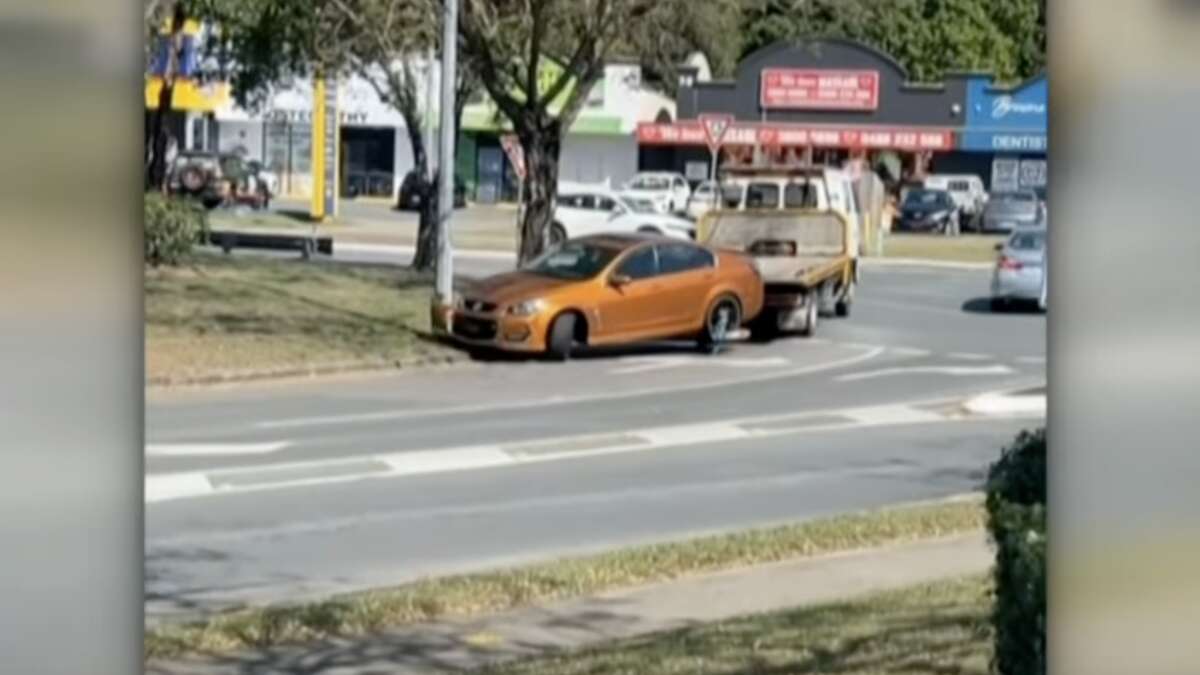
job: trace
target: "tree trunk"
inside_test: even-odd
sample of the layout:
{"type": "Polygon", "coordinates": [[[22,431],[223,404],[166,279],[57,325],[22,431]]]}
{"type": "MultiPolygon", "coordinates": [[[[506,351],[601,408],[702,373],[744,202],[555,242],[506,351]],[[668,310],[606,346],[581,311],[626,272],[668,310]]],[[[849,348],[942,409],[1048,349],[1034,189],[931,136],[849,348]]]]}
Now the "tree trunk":
{"type": "Polygon", "coordinates": [[[436,174],[432,183],[428,178],[429,157],[419,120],[414,119],[406,124],[414,161],[414,170],[417,175],[416,189],[420,198],[417,240],[411,267],[423,271],[432,269],[436,261],[437,247],[437,186],[436,174]]]}
{"type": "Polygon", "coordinates": [[[525,207],[521,224],[521,237],[518,260],[522,266],[546,251],[549,232],[552,221],[557,188],[561,139],[561,125],[556,121],[552,121],[538,129],[522,129],[517,131],[524,150],[527,175],[525,181],[525,207]]]}
{"type": "Polygon", "coordinates": [[[151,123],[151,155],[146,177],[146,189],[165,192],[167,171],[166,158],[168,136],[165,127],[165,121],[171,111],[174,87],[180,60],[182,45],[182,32],[186,18],[185,2],[175,2],[172,12],[172,19],[167,63],[162,78],[163,84],[160,90],[157,110],[153,113],[151,123]]]}

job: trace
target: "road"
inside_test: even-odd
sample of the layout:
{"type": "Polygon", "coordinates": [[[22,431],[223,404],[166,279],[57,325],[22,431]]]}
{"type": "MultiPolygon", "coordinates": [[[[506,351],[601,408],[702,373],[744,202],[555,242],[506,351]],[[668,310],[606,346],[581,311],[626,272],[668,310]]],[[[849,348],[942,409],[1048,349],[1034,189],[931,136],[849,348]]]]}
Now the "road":
{"type": "MultiPolygon", "coordinates": [[[[687,345],[668,344],[590,354],[564,365],[509,359],[459,369],[153,394],[147,402],[146,608],[148,621],[173,619],[245,603],[294,600],[448,573],[716,531],[777,523],[913,499],[934,498],[977,488],[987,465],[1027,420],[963,419],[950,415],[951,404],[979,392],[1044,383],[1045,318],[1039,314],[987,312],[985,272],[911,267],[872,267],[867,273],[851,318],[824,320],[817,340],[785,339],[767,345],[737,344],[715,357],[702,357],[687,345]]],[[[484,273],[504,260],[463,258],[460,271],[484,273]]],[[[363,251],[357,255],[403,256],[402,251],[363,251]]]]}

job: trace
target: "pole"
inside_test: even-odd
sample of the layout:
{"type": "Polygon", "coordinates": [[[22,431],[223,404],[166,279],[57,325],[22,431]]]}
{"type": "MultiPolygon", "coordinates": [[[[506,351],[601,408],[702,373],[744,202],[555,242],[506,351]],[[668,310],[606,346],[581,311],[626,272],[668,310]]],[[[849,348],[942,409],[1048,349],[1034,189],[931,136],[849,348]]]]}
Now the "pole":
{"type": "Polygon", "coordinates": [[[426,153],[426,179],[432,181],[435,175],[433,154],[435,148],[434,125],[435,82],[434,77],[434,50],[429,48],[426,55],[426,90],[423,120],[426,127],[424,132],[426,153]]]}
{"type": "Polygon", "coordinates": [[[446,0],[443,18],[441,85],[439,183],[438,216],[438,253],[436,269],[436,288],[439,299],[446,306],[451,306],[453,290],[452,245],[450,239],[450,222],[454,207],[455,127],[453,118],[455,107],[456,57],[458,22],[458,0],[446,0]]]}

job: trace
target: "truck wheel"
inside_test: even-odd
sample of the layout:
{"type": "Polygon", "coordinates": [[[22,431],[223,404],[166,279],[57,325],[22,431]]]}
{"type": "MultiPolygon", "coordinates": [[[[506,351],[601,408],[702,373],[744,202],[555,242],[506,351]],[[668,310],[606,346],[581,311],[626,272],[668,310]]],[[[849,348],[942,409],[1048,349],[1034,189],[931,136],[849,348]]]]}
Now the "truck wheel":
{"type": "Polygon", "coordinates": [[[853,280],[846,288],[841,297],[837,302],[835,306],[835,314],[839,317],[849,317],[850,311],[854,296],[855,286],[853,280]]]}
{"type": "Polygon", "coordinates": [[[820,312],[818,310],[818,303],[815,298],[809,300],[806,315],[805,327],[800,331],[800,335],[804,337],[811,337],[815,336],[817,326],[820,312]]]}
{"type": "Polygon", "coordinates": [[[837,301],[834,296],[834,284],[830,281],[826,281],[819,286],[815,291],[816,295],[817,312],[823,316],[828,317],[835,314],[837,301]]]}
{"type": "Polygon", "coordinates": [[[562,362],[569,360],[575,342],[576,326],[576,316],[570,312],[559,316],[554,321],[548,335],[547,354],[554,360],[562,362]]]}
{"type": "Polygon", "coordinates": [[[705,325],[699,341],[700,348],[707,353],[713,354],[717,353],[722,345],[728,340],[728,336],[739,328],[741,324],[741,308],[737,299],[729,295],[724,295],[715,300],[706,314],[705,325]]]}

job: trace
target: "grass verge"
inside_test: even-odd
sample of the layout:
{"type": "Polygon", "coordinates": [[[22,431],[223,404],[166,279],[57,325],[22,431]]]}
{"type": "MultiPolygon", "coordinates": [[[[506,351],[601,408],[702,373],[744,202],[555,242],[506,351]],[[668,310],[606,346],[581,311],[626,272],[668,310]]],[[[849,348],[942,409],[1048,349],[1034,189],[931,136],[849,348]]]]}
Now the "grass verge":
{"type": "Polygon", "coordinates": [[[986,675],[993,648],[990,629],[991,585],[986,575],[942,581],[835,604],[759,615],[629,640],[579,652],[515,663],[480,671],[489,675],[617,675],[626,673],[712,675],[734,673],[783,673],[794,674],[837,673],[844,675],[927,673],[986,675]]]}
{"type": "Polygon", "coordinates": [[[1005,236],[997,235],[966,234],[956,237],[911,233],[899,233],[888,236],[884,242],[884,258],[910,258],[953,262],[986,263],[994,262],[996,258],[995,244],[1002,242],[1005,236]]]}
{"type": "Polygon", "coordinates": [[[183,381],[215,375],[370,364],[384,365],[412,359],[454,356],[455,352],[422,337],[429,331],[430,279],[399,268],[207,255],[197,255],[186,266],[145,270],[145,322],[146,374],[148,382],[183,381]]]}
{"type": "Polygon", "coordinates": [[[244,610],[216,616],[201,622],[154,627],[145,631],[144,652],[147,659],[164,659],[195,652],[218,653],[326,638],[362,635],[389,627],[428,621],[439,617],[487,614],[547,601],[583,596],[622,587],[665,581],[684,576],[974,531],[984,527],[985,515],[980,499],[908,506],[832,517],[798,524],[618,550],[593,556],[561,560],[494,572],[429,579],[389,589],[354,594],[297,606],[244,610]]]}

